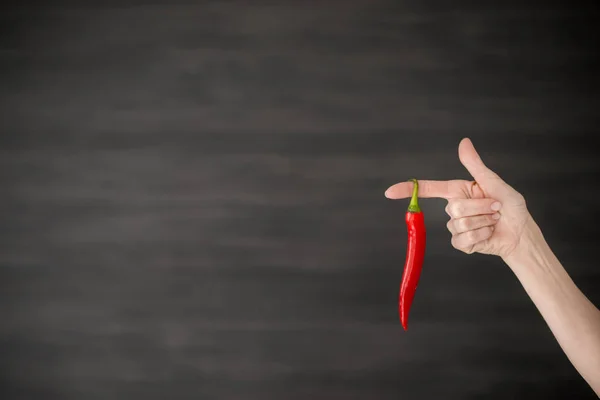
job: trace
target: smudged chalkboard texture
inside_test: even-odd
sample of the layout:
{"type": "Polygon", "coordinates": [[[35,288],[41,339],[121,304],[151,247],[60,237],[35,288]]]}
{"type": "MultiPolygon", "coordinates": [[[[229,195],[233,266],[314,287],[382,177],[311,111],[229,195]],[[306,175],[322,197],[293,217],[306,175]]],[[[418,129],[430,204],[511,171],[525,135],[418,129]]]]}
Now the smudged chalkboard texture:
{"type": "Polygon", "coordinates": [[[0,205],[0,385],[3,399],[526,399],[592,399],[596,396],[572,367],[511,271],[495,257],[457,253],[450,245],[443,200],[423,199],[429,235],[424,270],[407,333],[401,330],[396,308],[406,237],[403,215],[407,202],[386,200],[382,194],[389,184],[410,178],[431,179],[469,178],[457,159],[457,142],[469,135],[488,164],[525,195],[531,211],[574,280],[595,303],[600,305],[600,271],[597,267],[599,168],[597,160],[598,58],[592,29],[598,13],[580,6],[521,2],[427,1],[126,1],[54,2],[5,6],[0,16],[1,103],[0,176],[3,190],[0,205]]]}

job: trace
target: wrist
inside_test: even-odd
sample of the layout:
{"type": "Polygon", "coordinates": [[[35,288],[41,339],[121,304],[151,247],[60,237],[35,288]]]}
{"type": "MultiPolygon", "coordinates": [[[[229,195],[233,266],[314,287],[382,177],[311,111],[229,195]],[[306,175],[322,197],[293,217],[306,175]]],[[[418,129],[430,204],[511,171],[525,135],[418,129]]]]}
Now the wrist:
{"type": "Polygon", "coordinates": [[[545,239],[539,227],[529,214],[525,223],[518,243],[514,250],[507,256],[503,258],[504,262],[515,272],[523,265],[532,265],[532,263],[538,264],[547,259],[549,249],[545,239]]]}

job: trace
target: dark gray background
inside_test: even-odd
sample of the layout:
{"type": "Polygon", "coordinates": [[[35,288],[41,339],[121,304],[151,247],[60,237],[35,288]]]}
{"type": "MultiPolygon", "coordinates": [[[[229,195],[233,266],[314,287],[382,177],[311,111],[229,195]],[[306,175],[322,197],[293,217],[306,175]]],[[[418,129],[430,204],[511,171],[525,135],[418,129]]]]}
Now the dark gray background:
{"type": "Polygon", "coordinates": [[[384,199],[386,186],[409,178],[430,179],[469,178],[457,159],[458,140],[469,135],[489,165],[522,193],[550,243],[578,285],[596,304],[600,304],[597,261],[599,168],[590,134],[596,133],[598,85],[594,10],[502,1],[382,1],[178,2],[166,0],[30,5],[3,8],[0,19],[1,101],[0,177],[2,182],[0,261],[0,383],[4,399],[419,399],[596,398],[568,361],[511,271],[495,257],[461,254],[450,246],[443,200],[422,199],[429,234],[426,261],[408,332],[401,331],[396,308],[406,240],[403,217],[407,202],[384,199]]]}

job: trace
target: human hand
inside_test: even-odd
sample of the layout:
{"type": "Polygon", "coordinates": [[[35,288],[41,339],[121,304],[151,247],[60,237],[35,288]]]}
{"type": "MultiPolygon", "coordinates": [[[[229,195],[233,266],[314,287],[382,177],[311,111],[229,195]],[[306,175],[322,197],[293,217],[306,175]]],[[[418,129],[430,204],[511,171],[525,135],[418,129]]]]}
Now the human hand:
{"type": "MultiPolygon", "coordinates": [[[[453,247],[468,254],[476,252],[497,255],[505,259],[517,248],[522,238],[525,226],[531,218],[526,206],[524,197],[500,178],[497,174],[485,166],[470,140],[466,138],[459,143],[459,159],[474,179],[474,181],[460,180],[439,181],[419,180],[419,198],[443,198],[448,200],[446,211],[450,217],[447,227],[451,233],[453,247]]],[[[412,194],[413,182],[401,182],[387,189],[385,196],[391,199],[409,198],[412,194]]]]}

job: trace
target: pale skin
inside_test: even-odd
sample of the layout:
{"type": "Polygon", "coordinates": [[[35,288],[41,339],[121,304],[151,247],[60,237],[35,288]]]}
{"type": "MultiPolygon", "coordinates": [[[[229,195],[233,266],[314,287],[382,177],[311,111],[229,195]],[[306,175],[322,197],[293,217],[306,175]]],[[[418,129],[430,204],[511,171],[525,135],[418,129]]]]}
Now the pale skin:
{"type": "MultiPolygon", "coordinates": [[[[468,254],[477,252],[501,257],[514,273],[548,325],[569,360],[594,391],[600,398],[600,312],[578,288],[550,248],[538,226],[528,211],[524,197],[484,164],[469,138],[464,138],[459,145],[459,160],[475,180],[461,180],[439,181],[419,180],[419,197],[448,199],[446,211],[450,217],[447,227],[452,235],[451,242],[454,248],[468,254]]],[[[391,199],[403,199],[412,197],[413,182],[402,182],[391,186],[384,195],[391,199]]]]}

